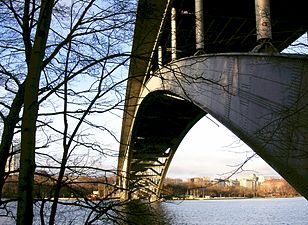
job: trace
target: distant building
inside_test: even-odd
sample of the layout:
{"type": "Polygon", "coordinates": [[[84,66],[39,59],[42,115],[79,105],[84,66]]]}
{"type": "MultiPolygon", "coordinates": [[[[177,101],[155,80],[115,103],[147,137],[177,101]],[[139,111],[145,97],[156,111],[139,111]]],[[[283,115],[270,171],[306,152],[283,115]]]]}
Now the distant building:
{"type": "Polygon", "coordinates": [[[178,178],[175,179],[171,178],[166,178],[164,182],[167,184],[173,184],[171,185],[178,184],[182,184],[183,182],[183,180],[178,178]]]}
{"type": "Polygon", "coordinates": [[[230,186],[240,186],[240,181],[236,179],[234,180],[228,180],[228,181],[227,185],[230,186]]]}
{"type": "Polygon", "coordinates": [[[230,185],[227,184],[229,184],[229,180],[225,179],[217,178],[213,180],[212,183],[217,185],[221,187],[225,187],[230,185]]]}
{"type": "Polygon", "coordinates": [[[250,178],[244,178],[240,180],[240,186],[254,190],[259,186],[258,178],[259,179],[255,174],[252,174],[250,178]]]}
{"type": "Polygon", "coordinates": [[[278,180],[283,179],[279,176],[259,176],[258,182],[261,183],[262,183],[268,180],[278,180]]]}
{"type": "Polygon", "coordinates": [[[204,186],[210,183],[210,179],[206,177],[196,177],[195,178],[191,178],[187,181],[192,185],[197,186],[204,186]]]}
{"type": "MultiPolygon", "coordinates": [[[[16,151],[20,149],[15,149],[16,148],[12,147],[11,146],[10,155],[7,160],[6,164],[5,169],[6,172],[10,172],[17,171],[19,169],[20,165],[20,152],[18,152],[16,151]]],[[[19,148],[19,146],[17,147],[19,148]]]]}
{"type": "Polygon", "coordinates": [[[272,189],[279,189],[285,186],[288,183],[285,180],[281,179],[274,179],[270,180],[265,180],[264,183],[263,181],[261,185],[263,188],[272,189]]]}

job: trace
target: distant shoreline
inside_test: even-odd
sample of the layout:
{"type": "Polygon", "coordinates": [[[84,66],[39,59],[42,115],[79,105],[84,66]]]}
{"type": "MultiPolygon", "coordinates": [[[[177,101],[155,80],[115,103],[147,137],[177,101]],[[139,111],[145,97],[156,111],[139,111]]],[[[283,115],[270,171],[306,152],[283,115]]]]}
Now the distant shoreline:
{"type": "Polygon", "coordinates": [[[275,199],[292,198],[305,198],[302,196],[289,196],[277,197],[273,196],[273,197],[241,197],[219,197],[201,198],[177,198],[177,197],[170,199],[166,199],[165,201],[188,200],[188,201],[191,200],[229,200],[246,199],[275,199]]]}

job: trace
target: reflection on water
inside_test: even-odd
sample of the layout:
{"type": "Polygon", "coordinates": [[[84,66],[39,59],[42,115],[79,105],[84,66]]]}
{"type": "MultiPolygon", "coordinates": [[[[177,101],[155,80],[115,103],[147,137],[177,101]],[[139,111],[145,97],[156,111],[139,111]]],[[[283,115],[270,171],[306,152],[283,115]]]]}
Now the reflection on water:
{"type": "Polygon", "coordinates": [[[162,204],[158,202],[159,203],[150,203],[143,201],[136,201],[138,200],[128,203],[130,204],[125,205],[125,217],[120,224],[123,225],[127,224],[142,225],[148,224],[155,225],[167,225],[171,224],[170,221],[162,204]]]}
{"type": "MultiPolygon", "coordinates": [[[[87,224],[96,225],[110,225],[114,224],[125,225],[169,225],[170,223],[166,214],[166,210],[160,202],[156,203],[150,203],[146,201],[141,201],[137,200],[129,203],[123,203],[115,201],[105,202],[100,202],[93,212],[85,207],[81,207],[76,204],[74,205],[69,205],[75,201],[67,200],[65,205],[59,203],[57,216],[56,218],[57,224],[66,225],[83,225],[87,224]],[[87,220],[90,214],[92,214],[91,219],[87,220]],[[105,209],[109,208],[109,210],[105,209]]],[[[13,215],[16,215],[17,202],[11,202],[11,204],[6,206],[5,210],[0,208],[0,225],[12,225],[16,223],[13,215]],[[12,211],[12,214],[7,215],[6,211],[7,210],[12,211]]],[[[39,212],[41,203],[34,206],[34,213],[33,224],[37,225],[41,224],[41,221],[39,212]]],[[[46,225],[48,222],[51,203],[46,203],[45,208],[44,218],[46,225]]]]}

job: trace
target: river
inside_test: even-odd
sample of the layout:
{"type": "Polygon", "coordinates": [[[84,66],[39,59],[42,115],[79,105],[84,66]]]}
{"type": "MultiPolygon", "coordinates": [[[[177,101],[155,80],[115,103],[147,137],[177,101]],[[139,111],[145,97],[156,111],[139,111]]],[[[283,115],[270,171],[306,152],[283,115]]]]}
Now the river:
{"type": "Polygon", "coordinates": [[[308,201],[303,198],[282,198],[278,199],[247,199],[225,200],[198,200],[174,201],[161,203],[155,206],[153,211],[160,215],[160,219],[143,218],[139,217],[140,219],[136,224],[159,224],[182,225],[231,225],[308,225],[308,201]]]}
{"type": "MultiPolygon", "coordinates": [[[[122,225],[130,224],[143,225],[231,225],[308,225],[308,201],[303,198],[275,198],[259,199],[254,199],[213,200],[191,200],[162,202],[149,205],[138,203],[132,204],[124,210],[129,212],[130,216],[126,217],[124,221],[116,221],[122,225]]],[[[77,210],[65,208],[67,210],[59,210],[64,214],[68,215],[66,220],[62,220],[60,224],[83,225],[84,214],[77,210]],[[73,221],[68,219],[74,218],[73,221]]],[[[11,220],[8,220],[8,218],[0,217],[0,225],[10,225],[15,223],[11,220]]],[[[92,224],[94,225],[106,224],[116,224],[111,222],[101,221],[92,224]]],[[[40,224],[39,220],[35,219],[35,224],[40,224]]],[[[114,213],[113,216],[118,217],[114,213]]]]}

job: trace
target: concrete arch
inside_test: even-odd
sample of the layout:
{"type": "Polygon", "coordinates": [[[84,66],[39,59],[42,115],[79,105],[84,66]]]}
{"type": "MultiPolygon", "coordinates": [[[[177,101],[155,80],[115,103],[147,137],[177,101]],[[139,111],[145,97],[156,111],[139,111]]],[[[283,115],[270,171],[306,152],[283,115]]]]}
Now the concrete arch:
{"type": "MultiPolygon", "coordinates": [[[[134,180],[128,188],[133,189],[138,182],[145,178],[152,181],[142,183],[150,194],[159,194],[164,176],[177,147],[184,136],[192,126],[204,113],[208,112],[238,136],[279,173],[304,196],[308,199],[308,108],[308,57],[282,55],[248,54],[217,54],[186,58],[170,63],[158,71],[148,81],[140,94],[140,98],[131,136],[127,160],[128,166],[127,171],[130,175],[129,179],[134,180]],[[191,121],[183,123],[182,133],[178,131],[173,134],[167,145],[156,143],[164,143],[163,138],[152,138],[156,135],[166,138],[168,129],[164,126],[160,127],[165,131],[158,135],[160,126],[155,123],[146,124],[151,118],[147,112],[153,113],[155,109],[159,113],[155,116],[164,116],[169,119],[177,120],[185,114],[191,121]],[[158,155],[154,155],[154,159],[142,158],[138,161],[133,152],[147,152],[141,149],[148,149],[149,144],[154,144],[155,149],[164,149],[158,155]],[[164,156],[166,153],[166,161],[160,165],[162,167],[160,171],[153,170],[158,159],[164,156]],[[147,126],[153,124],[159,128],[152,132],[148,132],[146,136],[140,136],[141,132],[145,135],[147,126]],[[168,105],[167,102],[172,102],[168,112],[159,112],[163,104],[168,105]],[[141,174],[139,181],[133,179],[132,172],[141,174]],[[154,171],[152,180],[145,177],[149,171],[154,171]],[[145,163],[149,162],[148,166],[139,166],[145,163]],[[143,145],[136,142],[139,142],[149,143],[143,145]],[[182,108],[183,114],[179,113],[182,108]]],[[[162,120],[165,126],[167,120],[162,120]]]]}

